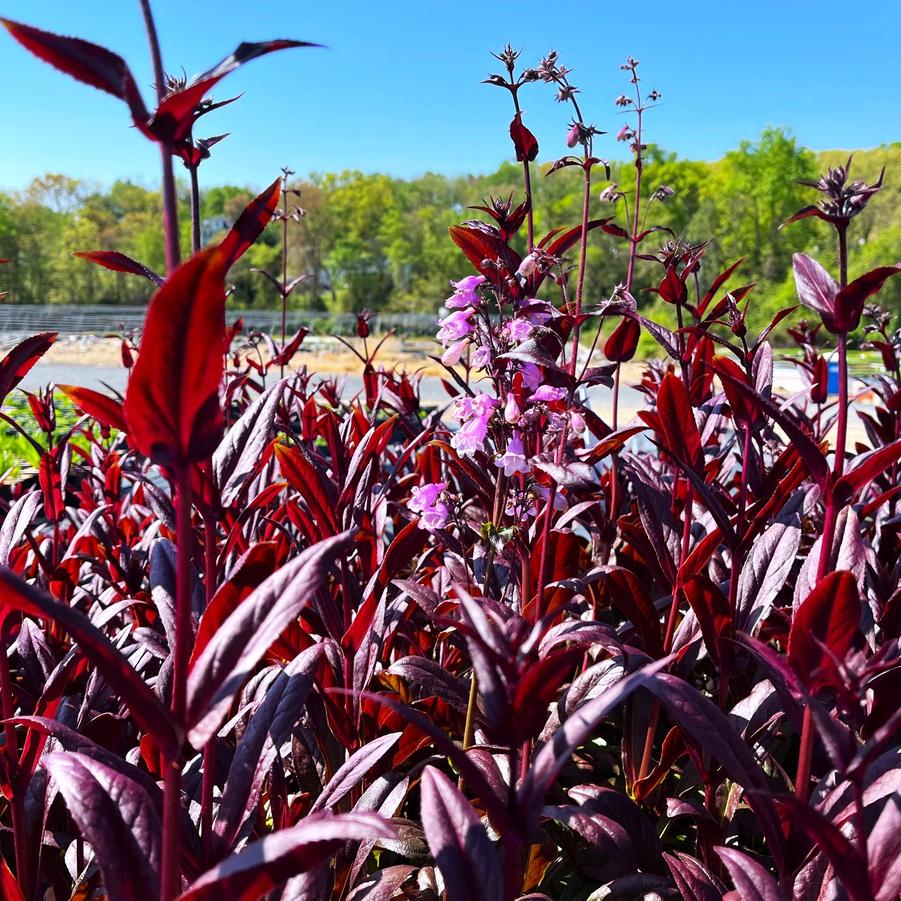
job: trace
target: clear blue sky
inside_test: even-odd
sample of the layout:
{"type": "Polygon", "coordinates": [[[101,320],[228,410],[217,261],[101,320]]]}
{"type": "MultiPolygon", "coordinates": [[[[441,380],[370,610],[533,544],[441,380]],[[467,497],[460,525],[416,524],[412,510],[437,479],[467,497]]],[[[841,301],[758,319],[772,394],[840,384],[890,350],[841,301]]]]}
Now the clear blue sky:
{"type": "MultiPolygon", "coordinates": [[[[649,138],[685,157],[712,159],[769,125],[790,126],[803,143],[816,149],[866,147],[901,139],[901,97],[898,66],[899,0],[860,0],[851,5],[830,0],[759,0],[755,2],[576,2],[520,0],[363,2],[288,0],[157,0],[155,7],[168,71],[202,72],[242,41],[286,37],[323,42],[330,49],[286,51],[251,63],[221,83],[217,98],[244,91],[243,99],[205,119],[200,134],[232,132],[201,171],[203,183],[266,184],[287,163],[300,174],[351,168],[409,176],[429,170],[453,174],[490,171],[511,154],[507,92],[478,83],[499,65],[488,54],[510,40],[531,65],[553,46],[574,72],[587,119],[614,134],[623,120],[611,101],[627,86],[618,66],[629,53],[641,59],[645,87],[663,91],[663,103],[651,118],[649,138]]],[[[130,127],[124,103],[73,81],[30,56],[4,32],[0,34],[0,82],[3,86],[0,186],[22,187],[34,176],[55,170],[105,183],[124,176],[152,185],[159,179],[156,149],[130,127]]],[[[150,103],[152,81],[137,0],[0,0],[1,15],[106,45],[128,60],[150,103]]],[[[527,123],[540,139],[542,160],[562,155],[568,114],[539,83],[523,94],[527,123]]],[[[618,150],[611,136],[601,139],[598,152],[612,158],[618,150]]]]}

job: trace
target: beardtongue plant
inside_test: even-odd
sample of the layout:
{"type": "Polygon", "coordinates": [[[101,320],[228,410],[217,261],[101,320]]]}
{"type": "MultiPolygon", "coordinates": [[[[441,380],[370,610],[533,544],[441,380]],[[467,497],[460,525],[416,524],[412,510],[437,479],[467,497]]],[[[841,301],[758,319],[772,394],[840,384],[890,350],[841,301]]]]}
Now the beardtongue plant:
{"type": "MultiPolygon", "coordinates": [[[[522,200],[490,198],[450,234],[474,270],[453,283],[438,330],[449,402],[444,412],[421,408],[418,376],[380,365],[365,313],[357,321],[363,389],[358,397],[292,363],[304,333],[281,343],[226,323],[227,270],[274,218],[287,227],[288,171],[253,201],[224,240],[161,276],[101,251],[87,256],[157,282],[140,343],[122,344],[130,376],[124,399],[75,386],[60,389],[84,415],[66,432],[55,427],[56,393],[29,397],[37,432],[3,413],[33,443],[38,473],[3,489],[0,689],[3,725],[0,883],[5,897],[439,899],[690,897],[892,899],[901,889],[898,733],[901,398],[898,322],[867,302],[898,266],[848,279],[846,241],[852,218],[880,185],[847,184],[847,167],[823,178],[824,202],[808,209],[838,230],[839,282],[807,257],[795,260],[800,298],[823,322],[792,327],[808,389],[788,399],[775,393],[770,339],[789,309],[756,337],[745,326],[751,286],[727,288],[739,265],[708,273],[704,249],[647,224],[648,211],[672,192],[646,183],[643,115],[660,94],[641,94],[636,59],[623,65],[635,96],[616,101],[636,120],[619,132],[634,154],[634,186],[598,188],[597,129],[585,122],[574,85],[555,53],[518,75],[516,52],[497,55],[506,72],[487,79],[512,95],[511,140],[524,177],[522,200]],[[548,178],[575,171],[584,184],[582,220],[542,233],[531,195],[539,142],[526,126],[519,93],[549,83],[573,112],[564,143],[576,152],[543,169],[548,178]],[[864,316],[867,342],[886,362],[862,421],[866,438],[849,447],[847,350],[864,316]],[[618,386],[644,329],[666,357],[648,365],[639,385],[647,407],[624,427],[597,414],[592,400],[618,386]],[[628,282],[600,301],[585,284],[588,247],[603,232],[629,255],[628,282]],[[834,335],[841,368],[838,404],[826,392],[821,332],[834,335]],[[674,307],[675,331],[641,315],[642,288],[674,307]],[[625,216],[591,218],[595,202],[625,216]]],[[[175,88],[181,119],[140,114],[124,64],[106,50],[10,23],[20,42],[66,71],[123,99],[169,158],[199,150],[190,132],[214,75],[175,88]]],[[[38,334],[0,360],[0,397],[6,398],[54,340],[38,334]]]]}

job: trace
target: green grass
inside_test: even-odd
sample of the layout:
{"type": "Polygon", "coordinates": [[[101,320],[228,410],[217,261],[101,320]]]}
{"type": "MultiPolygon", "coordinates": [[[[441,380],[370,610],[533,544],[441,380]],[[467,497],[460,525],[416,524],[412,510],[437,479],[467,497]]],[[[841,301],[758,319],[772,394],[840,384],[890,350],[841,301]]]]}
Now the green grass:
{"type": "MultiPolygon", "coordinates": [[[[21,479],[24,473],[37,468],[39,461],[38,452],[26,438],[6,422],[0,422],[0,475],[8,473],[6,481],[21,479]]],[[[46,446],[46,437],[35,421],[27,400],[19,391],[7,398],[3,406],[3,412],[23,427],[26,432],[42,446],[46,446]]],[[[55,393],[56,426],[55,435],[59,436],[72,427],[78,420],[79,414],[64,395],[55,393]]],[[[86,448],[90,445],[82,434],[76,434],[72,440],[72,444],[86,448]]]]}

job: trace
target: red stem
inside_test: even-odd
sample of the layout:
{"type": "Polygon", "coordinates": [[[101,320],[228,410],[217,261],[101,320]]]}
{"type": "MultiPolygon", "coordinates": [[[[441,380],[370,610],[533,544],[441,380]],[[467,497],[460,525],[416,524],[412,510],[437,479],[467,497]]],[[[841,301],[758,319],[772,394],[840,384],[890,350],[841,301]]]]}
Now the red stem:
{"type": "MultiPolygon", "coordinates": [[[[176,530],[177,552],[175,631],[173,654],[174,660],[171,707],[173,718],[177,723],[183,722],[185,713],[187,672],[192,635],[191,612],[191,560],[192,542],[190,470],[183,466],[176,476],[176,530]]],[[[181,759],[163,760],[164,773],[163,832],[161,900],[167,901],[177,896],[181,891],[179,863],[181,840],[181,759]]]]}
{"type": "MultiPolygon", "coordinates": [[[[837,434],[832,476],[833,483],[843,475],[847,431],[848,399],[847,333],[841,333],[838,338],[839,370],[839,392],[837,434]]],[[[805,801],[809,795],[814,736],[813,723],[810,705],[804,707],[798,765],[795,782],[795,795],[805,801]]],[[[831,489],[827,492],[825,516],[817,572],[817,582],[823,579],[830,567],[838,512],[831,489]]],[[[847,287],[847,252],[846,229],[838,228],[840,283],[841,288],[847,287]]]]}
{"type": "MultiPolygon", "coordinates": [[[[165,143],[160,143],[162,174],[162,196],[166,262],[167,273],[171,273],[179,265],[180,256],[177,200],[171,146],[165,143]]],[[[157,98],[160,103],[165,96],[166,89],[164,72],[158,35],[149,0],[139,0],[145,24],[153,67],[157,98]]]]}
{"type": "Polygon", "coordinates": [[[21,793],[18,782],[18,747],[15,727],[11,720],[15,713],[8,657],[8,632],[4,625],[0,647],[0,698],[2,700],[2,714],[5,721],[4,726],[5,751],[8,762],[8,770],[12,793],[10,805],[11,811],[16,875],[25,897],[30,897],[30,891],[25,879],[26,868],[22,829],[24,812],[21,793]]]}

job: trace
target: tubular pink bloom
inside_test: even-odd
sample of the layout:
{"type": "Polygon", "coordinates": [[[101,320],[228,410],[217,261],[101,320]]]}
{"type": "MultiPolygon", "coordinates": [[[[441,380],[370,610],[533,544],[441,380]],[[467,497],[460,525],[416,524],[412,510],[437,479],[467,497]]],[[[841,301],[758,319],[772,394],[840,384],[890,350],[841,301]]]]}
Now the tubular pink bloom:
{"type": "Polygon", "coordinates": [[[466,292],[473,291],[486,283],[486,278],[482,275],[471,275],[452,283],[457,292],[466,292]]]}
{"type": "Polygon", "coordinates": [[[503,469],[505,474],[508,478],[517,473],[528,473],[531,471],[525,457],[521,438],[518,432],[514,431],[508,443],[505,453],[498,458],[495,462],[496,466],[503,469]]]}
{"type": "Polygon", "coordinates": [[[454,311],[438,323],[441,327],[437,334],[437,339],[446,346],[450,343],[465,337],[473,332],[474,328],[470,320],[474,311],[470,309],[454,311]]]}
{"type": "Polygon", "coordinates": [[[484,276],[468,276],[456,282],[452,282],[456,292],[445,301],[445,307],[452,309],[460,309],[472,306],[478,306],[481,301],[476,289],[487,281],[484,276]]]}
{"type": "Polygon", "coordinates": [[[520,344],[529,338],[533,330],[532,324],[525,318],[516,317],[507,321],[504,325],[502,331],[512,344],[520,344]]]}
{"type": "Polygon", "coordinates": [[[480,369],[485,369],[488,367],[490,360],[490,348],[483,345],[477,348],[473,353],[470,361],[473,368],[480,369]]]}
{"type": "Polygon", "coordinates": [[[449,346],[441,358],[442,363],[447,366],[452,366],[458,363],[465,349],[469,343],[467,339],[463,339],[449,346]]]}
{"type": "Polygon", "coordinates": [[[566,395],[566,390],[562,388],[545,385],[540,385],[534,392],[529,400],[532,404],[541,402],[550,403],[556,402],[562,400],[566,395]]]}
{"type": "Polygon", "coordinates": [[[490,420],[495,408],[500,403],[487,395],[481,394],[469,400],[467,416],[465,404],[459,404],[457,415],[461,420],[466,417],[461,428],[451,437],[451,445],[462,455],[471,456],[477,451],[483,449],[490,420]]]}
{"type": "Polygon", "coordinates": [[[586,426],[585,420],[581,414],[575,411],[570,411],[569,416],[570,426],[574,432],[579,433],[583,432],[585,430],[586,426]]]}
{"type": "Polygon", "coordinates": [[[516,423],[522,415],[521,410],[516,400],[515,396],[511,392],[508,396],[504,412],[504,417],[507,422],[512,423],[516,423]]]}
{"type": "Polygon", "coordinates": [[[449,517],[449,508],[442,498],[447,487],[446,483],[440,482],[438,483],[427,483],[421,487],[413,486],[411,494],[411,498],[407,505],[408,509],[419,516],[419,526],[429,531],[435,531],[445,528],[449,517]]]}

